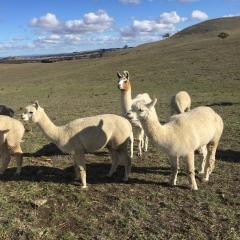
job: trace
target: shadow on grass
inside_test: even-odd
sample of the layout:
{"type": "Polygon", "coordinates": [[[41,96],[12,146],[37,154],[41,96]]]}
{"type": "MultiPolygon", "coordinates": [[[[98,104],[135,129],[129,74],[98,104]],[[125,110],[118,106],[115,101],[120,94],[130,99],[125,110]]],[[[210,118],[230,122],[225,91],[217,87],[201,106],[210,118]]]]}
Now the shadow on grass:
{"type": "MultiPolygon", "coordinates": [[[[7,169],[5,173],[0,177],[0,181],[4,182],[13,181],[19,181],[42,182],[62,183],[67,184],[75,184],[80,185],[80,181],[74,181],[74,170],[73,166],[68,167],[64,169],[57,168],[53,167],[43,166],[26,166],[22,168],[22,172],[20,176],[15,176],[14,174],[17,168],[11,168],[7,169]]],[[[110,168],[110,164],[102,163],[91,163],[87,165],[87,182],[90,184],[120,183],[122,183],[124,173],[124,167],[120,166],[115,174],[110,178],[106,176],[110,168]]],[[[170,173],[169,168],[143,167],[133,167],[132,170],[133,173],[150,173],[154,172],[160,175],[169,175],[170,173]]],[[[165,187],[170,186],[164,182],[151,181],[143,179],[131,178],[131,174],[129,180],[126,184],[138,184],[159,185],[165,187]]]]}
{"type": "MultiPolygon", "coordinates": [[[[41,157],[45,156],[46,157],[50,156],[65,155],[70,155],[68,154],[63,152],[55,145],[56,144],[50,143],[43,146],[43,147],[34,153],[23,153],[23,157],[41,157]]],[[[99,152],[92,153],[97,156],[107,156],[109,155],[108,152],[103,151],[99,151],[99,152]]]]}
{"type": "MultiPolygon", "coordinates": [[[[31,182],[45,182],[69,185],[75,185],[80,187],[82,185],[80,181],[74,180],[74,167],[72,166],[68,167],[64,169],[52,167],[44,166],[26,166],[22,168],[22,172],[20,176],[15,175],[16,168],[11,168],[7,169],[3,175],[0,175],[0,182],[8,182],[15,181],[20,182],[24,181],[31,182]]],[[[128,182],[125,182],[122,180],[124,175],[124,167],[119,165],[117,172],[111,177],[106,176],[110,168],[110,164],[102,163],[91,163],[86,165],[87,167],[87,184],[98,185],[113,183],[123,183],[127,185],[144,185],[159,186],[164,188],[175,189],[173,188],[182,189],[189,189],[188,185],[179,185],[175,186],[169,185],[168,181],[168,177],[165,178],[165,181],[154,181],[141,178],[132,177],[130,176],[128,182]]],[[[132,173],[151,173],[153,172],[157,174],[166,176],[170,175],[170,169],[165,167],[135,167],[136,166],[132,167],[132,173]]],[[[179,172],[178,176],[185,175],[187,174],[179,172]]],[[[196,179],[200,180],[199,176],[196,175],[196,179]]]]}
{"type": "Polygon", "coordinates": [[[224,150],[218,149],[216,155],[216,159],[222,161],[231,162],[240,163],[240,151],[231,150],[231,149],[224,150]]]}
{"type": "Polygon", "coordinates": [[[215,103],[208,104],[205,106],[210,106],[208,107],[215,106],[230,106],[240,104],[238,103],[234,102],[236,103],[232,102],[217,102],[215,103]]]}

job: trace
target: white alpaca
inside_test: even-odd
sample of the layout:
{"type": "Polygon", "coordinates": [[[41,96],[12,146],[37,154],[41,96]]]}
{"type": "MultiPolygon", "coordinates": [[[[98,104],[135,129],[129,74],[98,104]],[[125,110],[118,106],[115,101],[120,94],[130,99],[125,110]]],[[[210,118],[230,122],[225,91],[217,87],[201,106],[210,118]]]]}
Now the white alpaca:
{"type": "Polygon", "coordinates": [[[188,112],[173,116],[168,123],[161,125],[159,121],[154,107],[157,101],[157,98],[149,104],[146,104],[142,101],[137,102],[132,106],[132,110],[128,112],[128,117],[131,118],[132,112],[136,112],[146,134],[153,140],[155,144],[166,152],[171,159],[171,164],[172,172],[170,180],[170,184],[176,185],[178,169],[178,157],[186,157],[188,169],[189,181],[193,190],[197,190],[198,189],[195,178],[194,157],[194,151],[202,146],[207,145],[208,150],[208,154],[203,179],[204,181],[208,181],[211,173],[214,167],[216,150],[223,130],[223,122],[220,116],[208,107],[198,107],[188,112]]]}
{"type": "MultiPolygon", "coordinates": [[[[151,99],[147,93],[142,94],[138,94],[133,100],[132,98],[131,89],[131,85],[129,77],[129,73],[128,71],[124,71],[122,75],[118,72],[117,71],[117,75],[119,79],[118,83],[118,87],[121,91],[121,103],[122,115],[126,117],[126,113],[131,109],[132,104],[136,101],[142,100],[146,102],[146,103],[150,103],[151,99]]],[[[137,132],[138,144],[138,156],[142,156],[142,147],[146,153],[147,149],[148,151],[148,138],[144,133],[144,131],[139,120],[137,118],[137,114],[134,119],[131,120],[132,125],[136,127],[137,132]],[[145,139],[144,141],[144,137],[145,135],[145,139]]]]}
{"type": "MultiPolygon", "coordinates": [[[[176,95],[172,97],[171,102],[171,106],[172,114],[180,114],[189,111],[191,107],[191,98],[189,94],[185,91],[181,91],[176,94],[176,95]]],[[[207,146],[205,145],[201,147],[197,150],[203,155],[202,165],[201,163],[201,169],[199,173],[202,174],[204,173],[205,165],[206,165],[207,151],[207,146]]]]}
{"type": "Polygon", "coordinates": [[[177,114],[189,111],[191,106],[191,99],[189,94],[185,91],[181,91],[176,94],[176,95],[171,98],[171,106],[172,114],[177,114]]]}
{"type": "Polygon", "coordinates": [[[74,120],[63,126],[55,126],[53,122],[48,117],[43,108],[40,107],[37,101],[35,103],[26,107],[26,111],[22,115],[23,120],[27,121],[31,120],[39,126],[48,139],[59,147],[63,152],[73,154],[76,179],[81,179],[83,186],[82,188],[86,188],[86,176],[85,153],[92,153],[105,147],[107,147],[110,153],[112,160],[112,165],[110,170],[108,176],[112,176],[120,163],[123,163],[125,167],[124,181],[127,181],[131,168],[131,160],[128,155],[127,146],[129,139],[133,137],[132,131],[132,127],[128,120],[120,116],[112,114],[97,115],[97,116],[83,118],[74,120]]]}
{"type": "Polygon", "coordinates": [[[0,174],[3,174],[4,172],[7,168],[9,164],[11,157],[11,153],[13,153],[16,159],[17,165],[16,175],[21,173],[22,161],[22,151],[21,146],[22,138],[24,134],[25,130],[23,124],[19,121],[8,116],[0,115],[0,152],[2,159],[2,165],[0,170],[0,174]]]}

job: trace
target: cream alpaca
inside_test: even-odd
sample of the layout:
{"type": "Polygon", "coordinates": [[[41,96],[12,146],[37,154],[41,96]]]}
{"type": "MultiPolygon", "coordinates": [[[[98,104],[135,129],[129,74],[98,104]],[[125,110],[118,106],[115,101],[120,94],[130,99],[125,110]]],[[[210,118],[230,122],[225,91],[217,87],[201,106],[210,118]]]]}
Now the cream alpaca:
{"type": "MultiPolygon", "coordinates": [[[[147,93],[142,94],[138,94],[134,99],[132,99],[131,88],[131,86],[129,78],[129,73],[128,71],[124,71],[122,75],[118,72],[117,71],[117,75],[119,79],[118,83],[118,87],[121,91],[121,103],[122,115],[126,117],[126,113],[131,109],[132,104],[136,101],[143,100],[147,103],[151,103],[151,99],[147,93]]],[[[142,156],[142,149],[143,147],[145,152],[146,152],[148,148],[148,138],[145,134],[140,122],[137,118],[137,116],[135,116],[135,118],[131,120],[132,125],[136,127],[137,132],[138,144],[138,156],[142,156]],[[145,139],[144,141],[144,137],[145,135],[145,139]]]]}
{"type": "Polygon", "coordinates": [[[0,115],[0,151],[2,159],[2,165],[0,170],[0,174],[3,174],[4,172],[7,168],[11,158],[11,153],[13,153],[16,159],[17,165],[16,175],[21,173],[22,161],[22,150],[20,145],[22,141],[22,138],[24,134],[24,128],[23,124],[19,121],[8,116],[6,116],[0,115]]]}
{"type": "Polygon", "coordinates": [[[123,163],[125,167],[125,172],[124,181],[128,181],[128,177],[131,167],[131,161],[127,151],[127,144],[129,139],[133,138],[131,125],[127,119],[113,114],[108,114],[78,119],[70,122],[63,126],[55,126],[53,122],[47,116],[43,108],[40,107],[37,101],[33,105],[26,106],[26,111],[22,115],[23,120],[27,121],[31,119],[35,123],[37,123],[48,139],[54,143],[64,152],[73,154],[76,179],[81,179],[84,188],[86,188],[86,176],[85,153],[92,153],[105,147],[108,147],[112,160],[112,165],[108,175],[111,176],[116,170],[119,163],[123,163]]]}
{"type": "Polygon", "coordinates": [[[149,104],[146,104],[141,101],[137,102],[132,106],[132,110],[128,113],[128,117],[131,118],[132,112],[136,112],[143,127],[146,134],[153,140],[155,144],[166,152],[171,159],[171,164],[172,172],[170,180],[170,184],[176,185],[178,169],[178,158],[182,157],[186,158],[187,162],[189,178],[192,190],[196,190],[198,189],[195,178],[194,159],[194,151],[202,146],[207,145],[208,154],[203,178],[204,182],[209,180],[209,176],[214,167],[216,150],[223,130],[223,122],[220,116],[208,107],[198,107],[188,112],[173,116],[168,123],[161,125],[159,121],[154,107],[156,103],[157,99],[156,99],[149,104]]]}
{"type": "MultiPolygon", "coordinates": [[[[176,95],[172,97],[171,102],[171,106],[172,114],[180,114],[189,111],[191,107],[191,98],[189,94],[185,91],[181,91],[176,94],[176,95]]],[[[202,164],[201,165],[201,169],[199,173],[203,175],[205,167],[207,155],[207,149],[206,144],[198,149],[199,151],[203,156],[202,164]]]]}
{"type": "Polygon", "coordinates": [[[191,106],[191,99],[189,94],[185,91],[181,91],[176,94],[176,95],[171,98],[171,106],[172,114],[177,114],[189,111],[191,106]]]}

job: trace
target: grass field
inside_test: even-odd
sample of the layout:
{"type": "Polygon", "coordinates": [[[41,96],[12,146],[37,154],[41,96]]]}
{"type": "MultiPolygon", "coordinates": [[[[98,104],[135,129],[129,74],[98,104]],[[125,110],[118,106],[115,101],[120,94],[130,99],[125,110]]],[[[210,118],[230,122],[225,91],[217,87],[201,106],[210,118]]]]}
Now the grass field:
{"type": "MultiPolygon", "coordinates": [[[[180,90],[187,90],[192,97],[193,107],[201,105],[209,105],[221,115],[224,121],[225,129],[218,149],[215,172],[210,176],[210,183],[202,183],[197,179],[199,191],[195,192],[189,190],[183,162],[181,164],[177,187],[169,187],[167,183],[170,170],[167,157],[150,143],[150,150],[140,159],[136,157],[136,150],[129,182],[126,184],[122,182],[123,168],[121,168],[113,178],[107,180],[104,176],[109,170],[110,162],[107,150],[95,155],[87,155],[87,171],[88,191],[82,191],[79,184],[73,180],[72,158],[68,155],[58,154],[45,146],[49,143],[38,128],[32,124],[25,124],[27,131],[24,137],[23,149],[25,154],[23,172],[19,178],[14,176],[15,166],[14,161],[0,180],[0,239],[60,239],[64,240],[83,239],[196,239],[224,239],[235,240],[240,239],[240,70],[240,33],[239,29],[240,17],[209,21],[193,27],[166,40],[115,53],[107,54],[102,59],[71,61],[48,64],[0,64],[0,103],[12,107],[16,112],[16,118],[20,118],[21,109],[37,98],[46,112],[57,125],[63,124],[73,119],[105,113],[120,114],[120,95],[117,85],[116,71],[129,70],[133,93],[147,92],[153,97],[159,98],[156,107],[160,121],[166,121],[170,113],[169,104],[171,96],[180,90]],[[223,30],[231,35],[223,40],[216,36],[223,30]]],[[[195,165],[199,166],[201,157],[197,156],[195,165]]]]}

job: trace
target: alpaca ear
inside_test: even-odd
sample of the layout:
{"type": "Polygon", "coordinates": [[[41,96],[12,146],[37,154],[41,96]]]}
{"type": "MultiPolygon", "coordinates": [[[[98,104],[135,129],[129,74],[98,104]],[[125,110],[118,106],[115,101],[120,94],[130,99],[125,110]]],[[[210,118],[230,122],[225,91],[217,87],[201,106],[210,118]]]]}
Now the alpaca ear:
{"type": "Polygon", "coordinates": [[[156,97],[153,101],[152,99],[152,102],[148,104],[148,106],[149,110],[150,110],[155,107],[155,106],[157,102],[157,98],[156,97]]]}
{"type": "Polygon", "coordinates": [[[123,77],[118,71],[117,74],[118,78],[122,78],[123,77]]]}
{"type": "Polygon", "coordinates": [[[125,71],[123,72],[126,79],[129,79],[129,72],[127,71],[125,71]]]}
{"type": "Polygon", "coordinates": [[[39,105],[38,100],[36,100],[33,105],[34,105],[37,110],[39,107],[39,105]]]}

